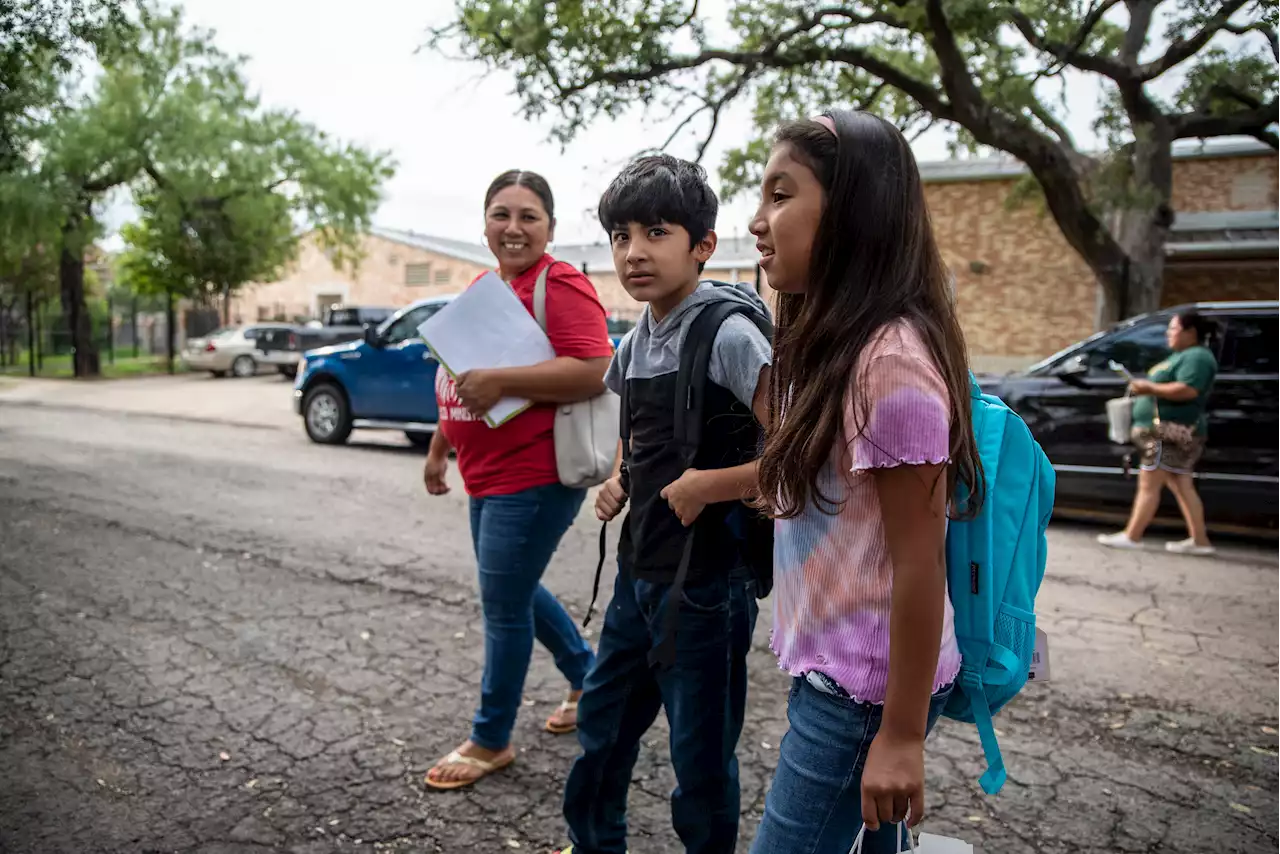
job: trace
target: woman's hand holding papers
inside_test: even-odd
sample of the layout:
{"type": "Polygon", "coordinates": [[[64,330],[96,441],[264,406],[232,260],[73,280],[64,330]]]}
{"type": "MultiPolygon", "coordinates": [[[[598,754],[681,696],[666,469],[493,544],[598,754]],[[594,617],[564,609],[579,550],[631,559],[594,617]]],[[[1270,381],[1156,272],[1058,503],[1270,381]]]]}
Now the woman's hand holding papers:
{"type": "Polygon", "coordinates": [[[456,380],[456,391],[459,399],[473,416],[482,417],[494,407],[503,396],[503,390],[498,370],[477,369],[459,374],[456,380]]]}

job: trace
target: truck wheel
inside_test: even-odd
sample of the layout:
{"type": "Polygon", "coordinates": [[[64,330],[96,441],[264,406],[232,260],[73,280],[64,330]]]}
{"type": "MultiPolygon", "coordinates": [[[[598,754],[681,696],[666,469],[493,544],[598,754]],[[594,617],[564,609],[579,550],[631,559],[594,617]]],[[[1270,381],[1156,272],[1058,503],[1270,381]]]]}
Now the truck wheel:
{"type": "Polygon", "coordinates": [[[424,449],[429,447],[434,434],[427,432],[409,431],[405,431],[405,436],[413,446],[424,449]]]}
{"type": "Polygon", "coordinates": [[[346,442],[352,430],[352,419],[348,402],[344,393],[339,387],[331,383],[320,383],[309,390],[304,399],[303,410],[304,424],[307,434],[312,441],[323,444],[342,444],[346,442]]]}
{"type": "Polygon", "coordinates": [[[255,362],[251,356],[240,356],[235,359],[232,365],[232,375],[238,378],[244,378],[254,376],[258,370],[255,362]]]}

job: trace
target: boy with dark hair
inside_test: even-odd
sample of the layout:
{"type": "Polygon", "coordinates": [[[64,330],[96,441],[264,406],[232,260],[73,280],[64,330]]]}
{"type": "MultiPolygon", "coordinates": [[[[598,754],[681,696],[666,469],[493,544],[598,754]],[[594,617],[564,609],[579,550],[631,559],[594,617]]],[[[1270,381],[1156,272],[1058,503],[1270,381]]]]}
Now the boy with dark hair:
{"type": "Polygon", "coordinates": [[[579,708],[579,739],[583,751],[570,772],[563,805],[572,844],[563,854],[625,854],[627,793],[641,738],[664,706],[670,726],[670,753],[678,784],[672,798],[672,823],[689,854],[725,854],[735,849],[741,806],[735,747],[743,724],[746,690],[746,659],[757,614],[756,587],[771,579],[752,570],[743,535],[751,511],[743,502],[754,495],[762,425],[767,417],[770,348],[768,310],[751,287],[699,283],[699,273],[716,248],[717,199],[699,166],[664,155],[637,159],[618,175],[600,200],[599,218],[610,239],[616,271],[629,296],[647,305],[635,329],[621,343],[606,374],[606,385],[622,397],[621,441],[615,477],[602,486],[595,505],[598,517],[607,523],[630,503],[618,546],[619,572],[604,619],[596,662],[586,680],[579,708]],[[703,360],[691,368],[694,352],[703,360]]]}

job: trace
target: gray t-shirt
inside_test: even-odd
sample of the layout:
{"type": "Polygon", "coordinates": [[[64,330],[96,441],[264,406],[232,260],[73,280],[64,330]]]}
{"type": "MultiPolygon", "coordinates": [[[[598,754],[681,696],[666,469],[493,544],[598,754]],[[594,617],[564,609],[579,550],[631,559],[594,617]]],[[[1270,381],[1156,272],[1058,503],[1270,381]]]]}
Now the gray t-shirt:
{"type": "MultiPolygon", "coordinates": [[[[605,377],[606,387],[621,394],[624,364],[627,379],[651,379],[665,374],[678,372],[681,349],[693,318],[709,303],[727,299],[746,302],[758,308],[764,308],[764,304],[755,293],[745,286],[728,287],[703,284],[663,320],[654,325],[648,306],[636,327],[624,338],[612,359],[605,377]]],[[[770,343],[751,320],[741,315],[731,315],[719,328],[712,350],[708,370],[708,380],[729,390],[745,407],[752,407],[762,369],[771,364],[772,354],[770,343]]]]}

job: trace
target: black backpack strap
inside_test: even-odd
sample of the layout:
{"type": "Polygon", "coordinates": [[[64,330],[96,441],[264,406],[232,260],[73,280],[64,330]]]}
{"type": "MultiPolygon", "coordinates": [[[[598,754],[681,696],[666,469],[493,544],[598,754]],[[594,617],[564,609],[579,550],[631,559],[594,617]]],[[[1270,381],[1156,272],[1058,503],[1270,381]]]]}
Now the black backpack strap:
{"type": "MultiPolygon", "coordinates": [[[[629,492],[628,464],[630,459],[630,445],[631,427],[629,417],[628,390],[628,381],[626,377],[626,366],[622,365],[623,380],[621,385],[619,427],[623,461],[621,474],[624,491],[629,492]]],[[[608,522],[602,522],[599,539],[598,562],[594,577],[592,595],[587,611],[582,624],[584,628],[588,627],[596,603],[604,564],[607,558],[607,544],[608,522]]]]}
{"type": "Polygon", "coordinates": [[[715,341],[722,323],[731,315],[746,314],[759,324],[761,313],[744,304],[734,301],[718,301],[703,308],[691,323],[685,339],[676,381],[676,416],[674,426],[674,438],[687,468],[692,466],[700,444],[703,422],[702,416],[710,363],[715,341]]]}
{"type": "MultiPolygon", "coordinates": [[[[725,300],[706,305],[692,321],[684,339],[676,384],[676,407],[674,429],[674,439],[687,469],[693,466],[699,448],[703,425],[703,411],[711,357],[719,329],[727,318],[736,314],[746,314],[759,326],[762,320],[767,326],[771,338],[772,326],[762,313],[740,302],[725,300]]],[[[647,657],[651,665],[670,668],[675,659],[679,604],[688,574],[696,531],[696,524],[689,527],[680,562],[666,600],[658,644],[647,657]]]]}
{"type": "Polygon", "coordinates": [[[599,557],[594,579],[591,599],[582,624],[585,629],[589,624],[598,598],[598,594],[603,568],[607,555],[607,544],[608,522],[602,522],[599,537],[599,557]]]}

